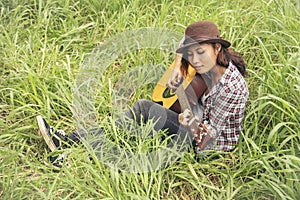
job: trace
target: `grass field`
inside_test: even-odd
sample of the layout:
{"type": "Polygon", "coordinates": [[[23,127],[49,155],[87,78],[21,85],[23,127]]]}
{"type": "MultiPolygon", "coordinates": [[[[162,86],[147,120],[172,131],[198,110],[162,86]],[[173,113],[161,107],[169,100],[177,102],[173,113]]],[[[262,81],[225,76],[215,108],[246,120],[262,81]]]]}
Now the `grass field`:
{"type": "MultiPolygon", "coordinates": [[[[0,172],[0,199],[282,199],[293,200],[300,199],[300,41],[300,4],[298,0],[247,0],[226,1],[208,0],[173,1],[169,0],[118,0],[114,1],[94,0],[1,0],[0,5],[0,172]],[[76,78],[88,55],[98,46],[110,38],[125,31],[146,27],[166,28],[183,34],[186,25],[201,19],[214,20],[219,26],[224,38],[228,39],[236,50],[242,52],[247,63],[249,75],[246,79],[250,92],[243,129],[238,147],[231,153],[215,153],[210,156],[197,159],[189,152],[170,166],[157,171],[141,173],[128,173],[113,169],[98,161],[91,162],[86,148],[72,148],[66,165],[60,170],[54,170],[48,160],[50,153],[42,138],[37,133],[36,115],[44,115],[55,127],[70,131],[76,129],[73,112],[73,95],[76,78]]],[[[160,63],[166,67],[174,60],[174,53],[152,49],[141,49],[124,55],[114,61],[100,78],[99,90],[95,99],[98,120],[109,126],[113,109],[111,91],[122,76],[138,66],[153,63],[160,63]]],[[[144,84],[131,95],[130,103],[140,98],[150,99],[154,83],[144,84]]],[[[150,148],[154,141],[142,145],[150,148]]]]}

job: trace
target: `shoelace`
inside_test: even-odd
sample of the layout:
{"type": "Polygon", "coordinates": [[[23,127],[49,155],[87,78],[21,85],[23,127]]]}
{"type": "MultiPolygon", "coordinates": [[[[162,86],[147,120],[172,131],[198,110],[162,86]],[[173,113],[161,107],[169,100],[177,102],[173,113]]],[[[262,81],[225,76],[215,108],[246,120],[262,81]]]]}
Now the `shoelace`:
{"type": "Polygon", "coordinates": [[[55,160],[58,162],[60,163],[58,164],[62,164],[63,161],[67,156],[66,152],[63,153],[58,155],[57,159],[55,160]]]}
{"type": "Polygon", "coordinates": [[[53,133],[62,139],[66,137],[66,135],[65,131],[64,131],[60,129],[56,129],[55,131],[54,127],[51,126],[50,129],[51,136],[53,133]]]}

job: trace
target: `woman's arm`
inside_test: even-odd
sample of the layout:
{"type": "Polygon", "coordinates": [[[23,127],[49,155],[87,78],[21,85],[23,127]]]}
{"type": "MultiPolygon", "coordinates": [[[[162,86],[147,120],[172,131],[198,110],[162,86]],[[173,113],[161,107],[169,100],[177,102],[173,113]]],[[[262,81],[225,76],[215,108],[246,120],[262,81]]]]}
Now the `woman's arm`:
{"type": "Polygon", "coordinates": [[[175,91],[181,83],[183,79],[183,77],[181,71],[181,66],[182,54],[177,53],[176,56],[173,70],[170,78],[167,84],[167,88],[168,87],[173,91],[175,91]]]}
{"type": "Polygon", "coordinates": [[[241,130],[242,125],[242,121],[244,117],[244,113],[248,95],[246,91],[235,89],[237,90],[231,90],[225,86],[220,92],[216,99],[209,103],[207,110],[204,117],[208,120],[208,123],[211,127],[211,132],[216,141],[215,143],[218,147],[218,149],[227,151],[233,149],[236,144],[237,144],[241,130]]]}

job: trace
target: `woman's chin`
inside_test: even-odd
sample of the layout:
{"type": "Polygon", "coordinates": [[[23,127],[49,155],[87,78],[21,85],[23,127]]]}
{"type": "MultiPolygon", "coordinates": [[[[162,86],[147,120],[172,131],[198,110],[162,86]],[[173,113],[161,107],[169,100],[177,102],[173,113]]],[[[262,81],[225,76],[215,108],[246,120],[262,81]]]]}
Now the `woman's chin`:
{"type": "Polygon", "coordinates": [[[200,69],[198,69],[195,71],[199,74],[204,74],[208,72],[208,70],[200,69]]]}

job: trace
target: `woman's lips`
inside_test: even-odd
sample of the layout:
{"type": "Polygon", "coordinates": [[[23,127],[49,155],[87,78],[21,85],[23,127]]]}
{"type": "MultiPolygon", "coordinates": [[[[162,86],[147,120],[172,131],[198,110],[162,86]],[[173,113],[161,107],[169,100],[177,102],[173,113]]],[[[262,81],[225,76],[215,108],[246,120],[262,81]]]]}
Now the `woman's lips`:
{"type": "Polygon", "coordinates": [[[203,66],[195,66],[193,67],[197,70],[200,70],[203,66]]]}

